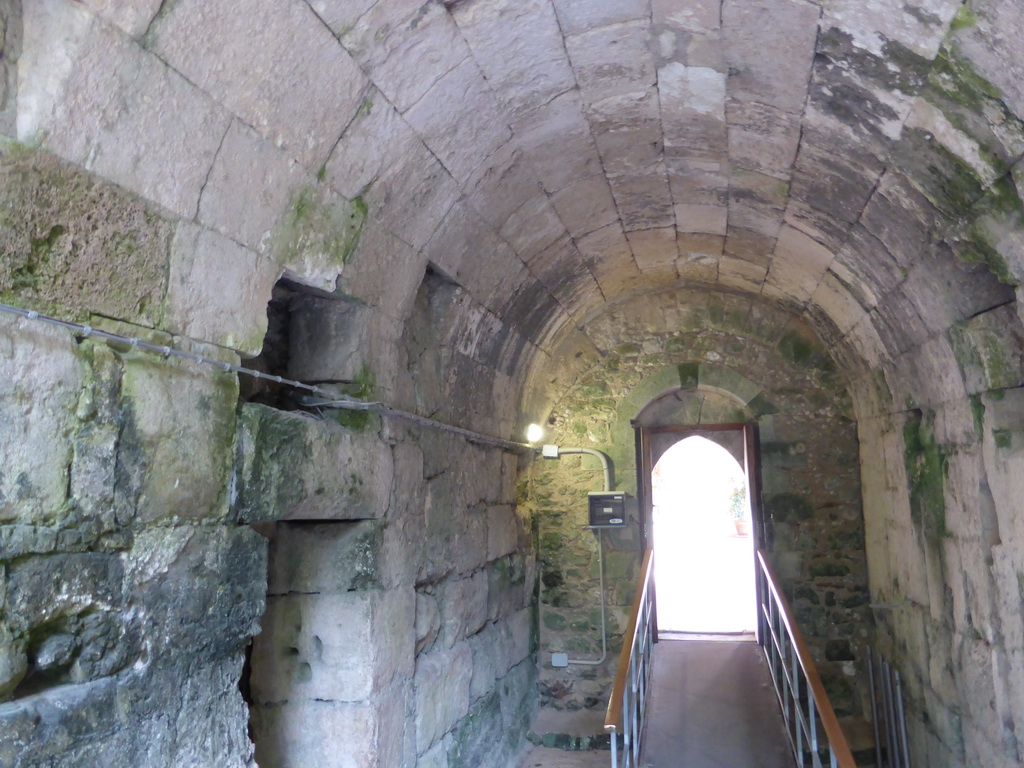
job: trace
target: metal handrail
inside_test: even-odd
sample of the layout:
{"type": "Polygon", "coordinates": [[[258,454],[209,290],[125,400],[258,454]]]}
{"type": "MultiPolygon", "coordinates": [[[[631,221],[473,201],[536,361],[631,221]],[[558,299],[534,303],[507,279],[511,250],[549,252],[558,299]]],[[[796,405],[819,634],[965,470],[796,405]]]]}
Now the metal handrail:
{"type": "Polygon", "coordinates": [[[624,637],[617,670],[605,718],[604,729],[610,734],[612,768],[636,768],[639,759],[650,679],[652,646],[655,638],[653,572],[653,550],[647,550],[642,563],[641,578],[635,594],[630,618],[624,637]]]}
{"type": "Polygon", "coordinates": [[[809,756],[811,768],[822,768],[821,750],[827,749],[830,768],[857,768],[850,748],[822,684],[818,672],[764,550],[757,549],[759,610],[759,627],[758,638],[768,662],[798,766],[805,768],[809,756]]]}

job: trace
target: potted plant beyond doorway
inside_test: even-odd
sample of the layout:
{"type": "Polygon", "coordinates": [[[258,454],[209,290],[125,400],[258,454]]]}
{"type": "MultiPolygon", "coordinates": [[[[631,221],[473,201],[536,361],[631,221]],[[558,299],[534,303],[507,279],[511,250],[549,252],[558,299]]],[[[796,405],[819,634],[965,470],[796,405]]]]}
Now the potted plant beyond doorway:
{"type": "Polygon", "coordinates": [[[740,537],[745,537],[749,536],[750,530],[750,521],[747,515],[748,506],[747,503],[747,491],[745,485],[740,485],[733,488],[730,497],[730,503],[729,512],[735,527],[736,535],[740,537]]]}

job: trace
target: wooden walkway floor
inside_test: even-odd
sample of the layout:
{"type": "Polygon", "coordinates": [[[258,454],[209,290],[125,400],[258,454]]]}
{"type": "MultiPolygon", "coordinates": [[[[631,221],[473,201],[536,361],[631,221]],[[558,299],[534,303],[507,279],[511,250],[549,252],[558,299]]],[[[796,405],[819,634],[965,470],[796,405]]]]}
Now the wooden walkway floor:
{"type": "MultiPolygon", "coordinates": [[[[649,704],[646,741],[641,763],[642,768],[793,768],[795,764],[763,654],[755,642],[712,639],[666,640],[655,645],[652,694],[649,704]]],[[[574,752],[537,748],[528,753],[522,768],[603,768],[610,765],[610,751],[574,752]]]]}

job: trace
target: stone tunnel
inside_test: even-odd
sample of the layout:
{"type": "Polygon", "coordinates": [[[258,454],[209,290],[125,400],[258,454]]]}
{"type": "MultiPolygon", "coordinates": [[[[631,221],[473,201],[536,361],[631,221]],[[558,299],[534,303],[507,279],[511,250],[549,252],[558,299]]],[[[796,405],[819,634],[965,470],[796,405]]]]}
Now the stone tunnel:
{"type": "MultiPolygon", "coordinates": [[[[0,0],[0,303],[33,313],[0,312],[0,766],[505,768],[517,765],[536,706],[594,709],[606,701],[615,661],[584,671],[551,668],[549,651],[594,653],[595,550],[580,517],[601,470],[585,455],[545,464],[517,444],[531,421],[547,427],[550,442],[600,449],[613,458],[619,489],[637,491],[632,422],[643,412],[663,424],[758,423],[763,467],[764,546],[776,564],[841,717],[866,717],[865,648],[880,647],[902,673],[915,766],[1024,766],[1024,458],[1024,204],[1024,4],[1006,0],[0,0]],[[375,411],[318,408],[277,377],[496,438],[490,442],[375,411]],[[214,365],[103,338],[90,329],[198,356],[214,365]]],[[[609,646],[618,650],[641,551],[635,526],[608,536],[609,646]]]]}

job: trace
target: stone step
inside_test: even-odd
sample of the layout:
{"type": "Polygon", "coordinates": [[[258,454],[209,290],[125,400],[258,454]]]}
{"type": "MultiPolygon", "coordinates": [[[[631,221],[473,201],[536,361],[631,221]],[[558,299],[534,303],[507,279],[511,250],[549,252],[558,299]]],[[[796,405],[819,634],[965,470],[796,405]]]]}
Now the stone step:
{"type": "Polygon", "coordinates": [[[604,731],[604,710],[565,710],[542,706],[533,719],[527,738],[533,743],[539,746],[570,751],[591,750],[595,749],[606,750],[610,749],[610,738],[604,731]]]}

